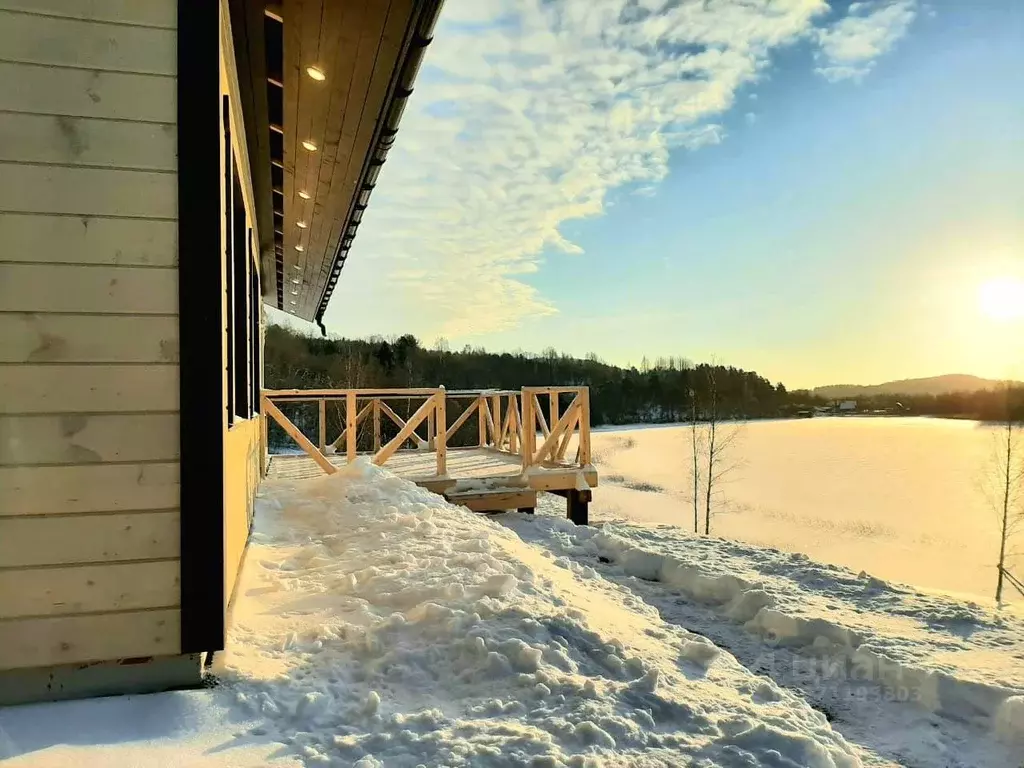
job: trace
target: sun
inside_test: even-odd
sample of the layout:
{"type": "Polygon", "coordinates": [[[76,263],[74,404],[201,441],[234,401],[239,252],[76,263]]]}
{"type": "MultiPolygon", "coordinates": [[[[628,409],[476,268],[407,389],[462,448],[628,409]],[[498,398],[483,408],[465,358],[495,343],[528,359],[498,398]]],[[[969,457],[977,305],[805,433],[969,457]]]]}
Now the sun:
{"type": "Polygon", "coordinates": [[[1024,318],[1024,280],[1007,277],[989,280],[980,286],[978,292],[978,302],[981,312],[993,320],[1005,321],[1024,318]]]}

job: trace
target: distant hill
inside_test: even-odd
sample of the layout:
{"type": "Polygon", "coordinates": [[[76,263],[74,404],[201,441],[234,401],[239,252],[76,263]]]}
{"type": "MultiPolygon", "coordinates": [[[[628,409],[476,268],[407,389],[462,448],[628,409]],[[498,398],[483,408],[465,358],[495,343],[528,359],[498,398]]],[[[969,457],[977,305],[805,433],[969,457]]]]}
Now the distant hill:
{"type": "Polygon", "coordinates": [[[834,399],[878,395],[938,395],[956,392],[973,392],[981,390],[990,390],[1002,385],[1001,381],[963,374],[949,374],[940,376],[893,381],[875,385],[831,385],[814,388],[813,393],[820,396],[834,399]]]}

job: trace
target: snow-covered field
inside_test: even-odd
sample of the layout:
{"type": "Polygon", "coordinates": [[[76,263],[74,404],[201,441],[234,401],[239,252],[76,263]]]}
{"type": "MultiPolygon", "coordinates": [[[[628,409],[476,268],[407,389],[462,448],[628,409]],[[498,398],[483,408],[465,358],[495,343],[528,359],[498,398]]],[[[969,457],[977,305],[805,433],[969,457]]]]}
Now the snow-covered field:
{"type": "Polygon", "coordinates": [[[0,756],[11,766],[325,765],[348,766],[752,766],[830,768],[864,765],[1018,768],[1024,760],[1023,623],[968,603],[930,597],[788,554],[714,540],[697,541],[675,529],[621,525],[579,529],[563,521],[564,501],[547,497],[537,515],[475,516],[362,461],[328,479],[264,484],[234,613],[228,651],[214,662],[218,686],[205,690],[0,709],[0,756]]]}
{"type": "MultiPolygon", "coordinates": [[[[998,520],[987,501],[983,485],[994,447],[992,429],[976,422],[925,418],[847,418],[751,422],[743,426],[728,461],[737,465],[721,487],[721,515],[714,521],[713,532],[727,538],[802,553],[815,559],[920,587],[992,599],[995,586],[995,564],[998,551],[998,520]]],[[[692,511],[688,502],[688,432],[685,426],[596,431],[591,442],[603,485],[595,495],[595,510],[601,518],[692,527],[692,511]]],[[[1024,558],[1016,557],[1013,569],[1024,575],[1024,558]]],[[[1024,553],[1024,540],[1015,547],[1024,553]]]]}

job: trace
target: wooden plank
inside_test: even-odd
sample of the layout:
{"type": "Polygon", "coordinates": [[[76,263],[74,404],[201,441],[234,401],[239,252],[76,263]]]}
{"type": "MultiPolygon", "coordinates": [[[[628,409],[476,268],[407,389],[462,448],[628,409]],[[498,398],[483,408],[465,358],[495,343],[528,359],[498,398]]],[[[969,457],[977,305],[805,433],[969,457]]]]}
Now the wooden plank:
{"type": "MultiPolygon", "coordinates": [[[[356,417],[356,425],[358,426],[370,412],[373,406],[373,400],[365,405],[359,412],[356,417]]],[[[331,447],[335,449],[346,439],[348,429],[347,425],[336,440],[331,443],[331,447]]]]}
{"type": "Polygon", "coordinates": [[[426,400],[423,404],[410,418],[400,430],[397,436],[387,443],[373,458],[373,463],[382,466],[402,444],[413,435],[416,426],[426,418],[427,414],[432,412],[436,406],[436,400],[432,397],[426,400]]]}
{"type": "Polygon", "coordinates": [[[322,454],[326,449],[326,402],[323,398],[318,401],[318,448],[322,454]]]}
{"type": "Polygon", "coordinates": [[[358,423],[356,409],[356,395],[350,392],[346,398],[346,426],[347,430],[346,441],[346,456],[349,463],[354,462],[356,455],[358,431],[358,423]]]}
{"type": "Polygon", "coordinates": [[[447,477],[447,430],[446,399],[443,391],[435,395],[436,405],[434,409],[437,433],[435,438],[436,466],[436,474],[438,478],[447,477]]]}
{"type": "Polygon", "coordinates": [[[0,261],[33,262],[62,262],[78,264],[105,264],[113,266],[176,266],[178,262],[177,221],[67,216],[43,216],[28,214],[0,214],[0,261]]]}
{"type": "MultiPolygon", "coordinates": [[[[404,429],[406,422],[399,416],[381,399],[380,404],[381,409],[400,429],[404,429]]],[[[414,441],[414,444],[421,448],[426,445],[426,441],[422,439],[414,429],[409,436],[410,440],[414,441]]]]}
{"type": "Polygon", "coordinates": [[[0,366],[0,413],[49,413],[159,411],[177,411],[179,402],[179,370],[177,365],[130,365],[50,364],[44,365],[26,364],[0,366]]]}
{"type": "Polygon", "coordinates": [[[573,434],[579,425],[580,415],[578,411],[569,426],[563,435],[559,445],[554,454],[553,459],[558,462],[563,461],[565,454],[572,438],[573,434]]]}
{"type": "Polygon", "coordinates": [[[176,317],[51,315],[30,313],[0,313],[0,362],[118,363],[122,362],[143,363],[160,363],[177,362],[179,357],[178,322],[176,317]]]}
{"type": "Polygon", "coordinates": [[[351,389],[324,389],[299,389],[265,390],[264,394],[269,397],[277,399],[290,399],[294,397],[302,399],[317,399],[321,397],[328,397],[345,398],[349,392],[353,392],[360,398],[389,396],[398,398],[405,397],[421,397],[430,396],[436,393],[438,389],[430,388],[411,388],[407,389],[399,388],[364,389],[359,388],[351,389]]]}
{"type": "Polygon", "coordinates": [[[0,571],[0,619],[23,617],[180,606],[180,564],[178,560],[154,562],[21,570],[0,571]]]}
{"type": "Polygon", "coordinates": [[[33,416],[0,416],[0,465],[47,464],[87,464],[91,463],[177,460],[179,453],[179,419],[177,414],[138,414],[134,415],[106,414],[97,415],[66,414],[33,416]]]}
{"type": "Polygon", "coordinates": [[[174,76],[177,70],[176,34],[174,30],[120,25],[116,26],[84,20],[42,16],[0,11],[0,47],[6,60],[55,66],[174,76]]]}
{"type": "Polygon", "coordinates": [[[178,272],[173,269],[142,269],[119,267],[37,264],[0,264],[0,307],[9,312],[76,312],[110,314],[178,314],[178,272]]]}
{"type": "Polygon", "coordinates": [[[0,109],[22,112],[122,119],[175,124],[176,120],[176,80],[172,78],[132,74],[54,68],[0,61],[0,109]]]}
{"type": "Polygon", "coordinates": [[[554,426],[542,445],[540,449],[535,452],[531,463],[537,463],[543,461],[548,454],[558,449],[559,441],[569,428],[570,423],[578,416],[581,408],[581,403],[578,397],[576,398],[554,426]]]}
{"type": "Polygon", "coordinates": [[[553,424],[557,422],[560,416],[559,409],[559,398],[558,393],[551,392],[549,395],[549,424],[553,424]]]}
{"type": "Polygon", "coordinates": [[[531,488],[537,491],[546,491],[551,492],[559,490],[571,490],[576,488],[580,477],[587,481],[589,485],[596,485],[596,476],[593,484],[589,482],[591,478],[579,469],[566,469],[564,470],[554,470],[534,471],[528,477],[528,482],[531,488]]]}
{"type": "MultiPolygon", "coordinates": [[[[545,438],[550,435],[550,429],[539,400],[536,394],[531,394],[530,397],[533,404],[533,410],[545,438]]],[[[536,430],[536,423],[533,426],[534,434],[536,430]]]]}
{"type": "MultiPolygon", "coordinates": [[[[446,441],[451,439],[462,425],[468,420],[473,413],[479,409],[480,400],[478,399],[472,402],[446,431],[445,436],[446,441]]],[[[480,421],[482,426],[484,421],[480,421]]]]}
{"type": "Polygon", "coordinates": [[[579,417],[579,446],[578,451],[580,464],[586,466],[591,464],[590,416],[589,387],[582,387],[578,396],[581,403],[581,409],[579,417]]]}
{"type": "Polygon", "coordinates": [[[449,494],[445,497],[453,504],[464,506],[475,512],[499,511],[523,508],[531,508],[536,506],[536,491],[528,489],[503,492],[469,493],[449,494]]]}
{"type": "Polygon", "coordinates": [[[264,413],[274,419],[285,431],[320,467],[327,474],[334,474],[337,470],[330,462],[301,432],[267,397],[263,398],[264,413]]]}
{"type": "Polygon", "coordinates": [[[4,648],[3,663],[5,668],[33,667],[140,657],[174,655],[180,652],[180,609],[161,610],[53,618],[23,619],[0,622],[0,648],[4,648]]]}
{"type": "Polygon", "coordinates": [[[63,514],[126,510],[169,509],[179,506],[180,475],[177,462],[144,464],[66,466],[50,467],[0,467],[0,516],[63,514]]]}
{"type": "Polygon", "coordinates": [[[0,517],[0,568],[170,558],[180,556],[180,518],[177,510],[127,514],[80,515],[60,517],[0,517]]]}
{"type": "Polygon", "coordinates": [[[2,113],[0,117],[0,161],[48,163],[129,168],[148,170],[173,171],[177,168],[176,126],[170,123],[151,123],[114,121],[53,115],[2,113]]]}
{"type": "Polygon", "coordinates": [[[537,418],[535,410],[536,400],[534,395],[524,390],[522,397],[522,417],[523,429],[520,434],[520,439],[522,447],[522,467],[524,471],[533,464],[536,438],[537,418]]]}
{"type": "Polygon", "coordinates": [[[478,445],[482,448],[487,445],[487,420],[485,415],[486,407],[486,399],[481,395],[469,409],[470,411],[475,407],[477,412],[478,430],[478,445]]]}
{"type": "Polygon", "coordinates": [[[380,403],[379,399],[375,398],[372,400],[373,410],[373,452],[375,453],[380,450],[382,440],[381,423],[381,416],[380,403]]]}
{"type": "Polygon", "coordinates": [[[173,219],[177,218],[177,176],[171,173],[112,169],[0,163],[0,175],[5,181],[0,187],[0,210],[11,212],[68,214],[84,216],[97,215],[173,219]]]}
{"type": "Polygon", "coordinates": [[[33,13],[96,21],[106,21],[121,24],[135,24],[173,29],[177,27],[177,0],[147,0],[143,2],[136,0],[90,0],[86,3],[81,0],[0,0],[0,8],[12,10],[21,10],[33,13]]]}

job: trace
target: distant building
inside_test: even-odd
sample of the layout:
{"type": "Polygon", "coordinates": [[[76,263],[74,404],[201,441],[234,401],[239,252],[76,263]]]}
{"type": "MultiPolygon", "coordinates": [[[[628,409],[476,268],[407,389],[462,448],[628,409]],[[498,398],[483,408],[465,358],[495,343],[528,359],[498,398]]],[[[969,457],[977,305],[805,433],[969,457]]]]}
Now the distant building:
{"type": "Polygon", "coordinates": [[[847,400],[838,402],[838,411],[841,413],[849,413],[856,412],[857,408],[857,401],[853,400],[847,400]]]}

